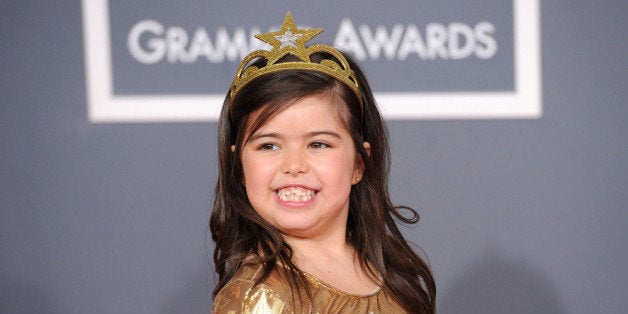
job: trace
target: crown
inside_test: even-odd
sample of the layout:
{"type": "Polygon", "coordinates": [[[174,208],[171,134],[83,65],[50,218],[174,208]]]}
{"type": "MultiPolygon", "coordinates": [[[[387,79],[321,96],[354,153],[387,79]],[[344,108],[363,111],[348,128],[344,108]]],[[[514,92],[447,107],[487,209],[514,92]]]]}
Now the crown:
{"type": "Polygon", "coordinates": [[[240,90],[254,79],[269,73],[290,70],[309,70],[321,72],[331,76],[343,83],[354,92],[363,111],[363,103],[356,77],[345,57],[336,49],[327,45],[317,44],[305,47],[305,43],[322,32],[323,28],[303,29],[297,27],[292,18],[291,13],[287,12],[281,27],[278,31],[254,35],[256,38],[272,46],[272,50],[256,50],[247,55],[242,61],[236,73],[230,88],[231,108],[236,97],[240,90]],[[337,60],[324,59],[318,63],[311,60],[310,56],[315,53],[325,53],[332,56],[337,60]],[[297,57],[300,61],[277,62],[283,57],[290,54],[297,57]],[[266,65],[259,67],[248,64],[258,58],[266,60],[266,65]]]}

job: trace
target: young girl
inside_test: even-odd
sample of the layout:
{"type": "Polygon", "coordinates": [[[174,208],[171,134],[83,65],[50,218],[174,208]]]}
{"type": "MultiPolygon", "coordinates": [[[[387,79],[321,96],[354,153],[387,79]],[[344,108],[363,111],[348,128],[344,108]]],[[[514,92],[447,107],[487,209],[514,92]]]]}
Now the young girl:
{"type": "Polygon", "coordinates": [[[219,155],[219,172],[214,206],[210,222],[212,237],[216,244],[214,259],[219,281],[214,291],[213,313],[435,313],[435,284],[429,267],[410,247],[397,228],[394,218],[406,223],[416,223],[419,217],[413,209],[402,207],[413,215],[407,219],[391,204],[387,187],[389,151],[385,127],[363,72],[348,56],[327,45],[304,46],[306,42],[323,30],[297,28],[288,12],[280,31],[255,36],[273,46],[271,51],[259,50],[244,58],[224,102],[219,125],[218,145],[219,155]]]}

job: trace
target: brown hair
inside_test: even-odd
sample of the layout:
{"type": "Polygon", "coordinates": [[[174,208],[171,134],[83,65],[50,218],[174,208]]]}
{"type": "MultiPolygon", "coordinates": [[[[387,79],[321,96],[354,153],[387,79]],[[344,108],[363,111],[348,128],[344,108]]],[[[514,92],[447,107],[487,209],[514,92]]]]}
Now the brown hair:
{"type": "MultiPolygon", "coordinates": [[[[292,249],[283,239],[279,231],[259,216],[249,202],[242,182],[244,177],[240,157],[240,150],[246,138],[276,114],[291,104],[293,100],[314,94],[332,92],[341,97],[347,105],[348,114],[340,114],[348,121],[343,121],[351,134],[356,151],[364,162],[365,169],[362,180],[351,188],[346,239],[358,253],[360,261],[374,278],[380,278],[383,286],[397,302],[410,312],[434,313],[436,289],[434,280],[429,266],[408,244],[396,226],[395,218],[404,223],[413,224],[418,222],[419,216],[412,208],[392,205],[388,191],[388,179],[390,154],[386,127],[376,105],[373,95],[363,72],[349,56],[345,56],[358,79],[363,105],[362,109],[357,98],[350,89],[332,77],[319,72],[303,70],[287,70],[265,75],[254,80],[239,92],[230,111],[231,100],[228,93],[224,102],[218,126],[219,175],[215,190],[214,206],[210,221],[211,236],[215,242],[214,261],[219,280],[214,290],[214,296],[227,284],[241,266],[249,262],[265,264],[259,283],[275,269],[278,261],[285,266],[291,288],[302,287],[309,293],[303,277],[292,261],[292,249]],[[363,142],[369,142],[371,146],[370,154],[364,149],[363,142]],[[400,210],[410,212],[410,217],[405,217],[400,210]],[[233,144],[236,148],[234,153],[230,150],[233,144]],[[251,261],[251,255],[258,257],[251,261]]],[[[315,58],[330,58],[329,55],[319,54],[315,58]]]]}

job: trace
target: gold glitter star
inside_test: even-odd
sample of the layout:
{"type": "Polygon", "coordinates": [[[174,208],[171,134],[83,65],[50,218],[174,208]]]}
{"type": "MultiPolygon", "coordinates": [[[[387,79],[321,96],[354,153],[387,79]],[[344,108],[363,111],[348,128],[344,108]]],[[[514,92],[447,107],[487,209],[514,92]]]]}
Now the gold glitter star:
{"type": "Polygon", "coordinates": [[[275,32],[264,33],[255,35],[255,37],[269,44],[273,47],[271,51],[273,56],[268,63],[272,63],[289,53],[294,55],[307,62],[308,55],[305,49],[305,43],[323,31],[324,30],[319,28],[313,29],[299,29],[294,22],[290,12],[287,13],[280,29],[275,32]]]}

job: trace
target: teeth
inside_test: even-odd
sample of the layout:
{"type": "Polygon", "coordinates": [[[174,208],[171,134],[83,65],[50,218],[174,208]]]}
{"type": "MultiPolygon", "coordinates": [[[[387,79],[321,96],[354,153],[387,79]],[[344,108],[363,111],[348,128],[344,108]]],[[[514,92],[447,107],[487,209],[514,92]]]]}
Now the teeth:
{"type": "Polygon", "coordinates": [[[282,189],[278,191],[279,198],[283,201],[308,201],[313,198],[316,193],[314,191],[307,189],[296,187],[289,187],[291,188],[282,189]]]}

